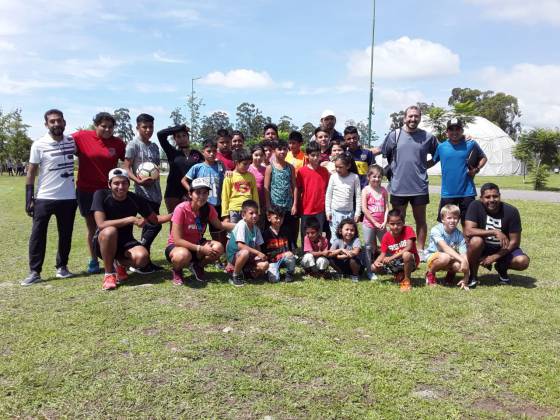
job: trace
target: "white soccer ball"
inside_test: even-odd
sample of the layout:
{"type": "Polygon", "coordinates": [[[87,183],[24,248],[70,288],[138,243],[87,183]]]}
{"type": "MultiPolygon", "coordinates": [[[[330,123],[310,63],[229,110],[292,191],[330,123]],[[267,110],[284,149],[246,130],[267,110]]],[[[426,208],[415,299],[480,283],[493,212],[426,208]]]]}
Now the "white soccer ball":
{"type": "Polygon", "coordinates": [[[138,166],[136,173],[137,176],[143,178],[147,178],[158,179],[159,175],[159,168],[154,163],[150,162],[144,162],[138,166]]]}

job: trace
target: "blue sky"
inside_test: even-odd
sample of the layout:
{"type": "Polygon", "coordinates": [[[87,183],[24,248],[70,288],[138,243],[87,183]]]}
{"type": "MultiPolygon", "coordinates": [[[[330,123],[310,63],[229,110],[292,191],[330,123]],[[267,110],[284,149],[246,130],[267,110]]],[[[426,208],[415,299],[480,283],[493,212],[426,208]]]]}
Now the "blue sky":
{"type": "MultiPolygon", "coordinates": [[[[191,78],[200,77],[194,87],[205,103],[204,114],[219,110],[228,112],[235,121],[235,107],[243,102],[254,103],[275,121],[287,114],[300,126],[307,121],[317,124],[323,108],[334,109],[338,119],[337,128],[342,131],[346,119],[361,120],[367,117],[372,1],[287,1],[257,0],[237,1],[53,0],[0,0],[0,107],[7,112],[19,106],[34,138],[44,133],[42,113],[53,106],[64,110],[69,131],[89,123],[96,112],[128,107],[133,117],[142,111],[155,115],[157,129],[170,125],[169,113],[177,106],[184,106],[191,87],[191,78]]],[[[560,50],[557,45],[560,33],[560,0],[470,0],[404,1],[377,1],[376,46],[374,55],[375,111],[374,127],[381,137],[389,128],[389,114],[419,100],[445,107],[452,87],[468,87],[501,91],[518,96],[523,115],[521,121],[525,127],[556,127],[560,118],[560,50]]]]}

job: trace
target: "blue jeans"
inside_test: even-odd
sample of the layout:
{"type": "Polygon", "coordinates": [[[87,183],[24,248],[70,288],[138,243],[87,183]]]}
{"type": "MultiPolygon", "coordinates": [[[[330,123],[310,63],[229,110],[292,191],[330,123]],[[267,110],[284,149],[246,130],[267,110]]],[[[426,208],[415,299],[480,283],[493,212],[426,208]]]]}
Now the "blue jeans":
{"type": "Polygon", "coordinates": [[[337,240],[336,231],[341,221],[347,218],[354,219],[354,211],[343,212],[334,210],[331,210],[331,215],[332,215],[330,223],[331,239],[331,245],[336,238],[337,240]]]}
{"type": "Polygon", "coordinates": [[[371,273],[371,267],[373,254],[380,245],[382,238],[386,231],[374,227],[372,228],[368,227],[364,222],[362,225],[362,230],[364,239],[365,249],[365,254],[364,262],[365,262],[368,275],[371,273]],[[375,247],[373,245],[378,242],[375,247]]]}
{"type": "Polygon", "coordinates": [[[292,254],[291,256],[284,256],[276,262],[270,262],[269,265],[268,272],[275,276],[275,281],[280,281],[280,268],[285,267],[288,273],[294,274],[296,262],[295,258],[292,254]]]}

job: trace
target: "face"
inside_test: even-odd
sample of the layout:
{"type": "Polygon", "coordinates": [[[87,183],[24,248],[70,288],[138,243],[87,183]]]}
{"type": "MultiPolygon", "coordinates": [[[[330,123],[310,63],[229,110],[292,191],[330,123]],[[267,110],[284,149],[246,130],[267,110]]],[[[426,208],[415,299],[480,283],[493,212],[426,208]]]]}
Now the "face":
{"type": "Polygon", "coordinates": [[[339,159],[335,161],[335,168],[337,173],[342,176],[346,176],[348,174],[349,170],[349,165],[345,164],[342,160],[339,159]]]}
{"type": "Polygon", "coordinates": [[[201,189],[192,190],[190,194],[192,203],[196,204],[199,208],[206,204],[209,194],[209,190],[205,188],[199,188],[201,189]]]}
{"type": "Polygon", "coordinates": [[[205,147],[203,150],[203,154],[205,161],[209,162],[210,163],[214,163],[216,158],[216,154],[217,150],[216,147],[205,147]]]}
{"type": "Polygon", "coordinates": [[[307,228],[306,231],[306,235],[311,241],[316,242],[320,237],[321,236],[318,229],[313,228],[307,228]]]}
{"type": "Polygon", "coordinates": [[[447,213],[442,219],[442,222],[445,228],[449,231],[454,230],[457,226],[460,219],[459,215],[451,213],[447,213]]]}
{"type": "Polygon", "coordinates": [[[501,200],[500,193],[496,190],[489,189],[491,190],[485,190],[483,194],[480,199],[483,205],[484,205],[488,212],[493,213],[498,211],[500,204],[501,200]]]}
{"type": "Polygon", "coordinates": [[[321,147],[323,149],[327,148],[329,144],[329,134],[323,131],[319,131],[316,135],[316,140],[321,147]]]}
{"type": "Polygon", "coordinates": [[[376,186],[381,184],[382,176],[382,175],[379,171],[375,170],[368,173],[368,179],[371,185],[376,185],[376,186]]]}
{"type": "Polygon", "coordinates": [[[388,220],[387,224],[389,227],[390,232],[395,236],[399,235],[403,229],[404,224],[403,221],[400,217],[392,216],[388,218],[388,220]]]}
{"type": "Polygon", "coordinates": [[[449,139],[453,142],[458,142],[463,136],[463,129],[458,126],[452,126],[447,129],[447,135],[449,139]]]}
{"type": "Polygon", "coordinates": [[[299,153],[299,152],[301,148],[301,143],[298,143],[300,142],[293,140],[289,140],[291,141],[288,141],[289,150],[294,154],[299,153]]]}
{"type": "Polygon", "coordinates": [[[412,130],[416,130],[421,119],[421,114],[419,110],[415,109],[409,109],[406,114],[404,119],[404,123],[407,127],[408,129],[412,130]]]}
{"type": "Polygon", "coordinates": [[[334,144],[331,149],[331,156],[335,157],[339,155],[344,151],[341,145],[337,144],[334,144]]]}
{"type": "Polygon", "coordinates": [[[283,219],[284,218],[280,216],[275,214],[269,214],[268,213],[267,218],[272,227],[277,230],[281,227],[283,219]]]}
{"type": "Polygon", "coordinates": [[[348,223],[343,225],[341,229],[341,233],[342,239],[348,242],[349,241],[353,240],[356,234],[356,231],[354,225],[348,223]]]}
{"type": "Polygon", "coordinates": [[[100,120],[102,121],[98,124],[100,125],[95,126],[96,135],[100,138],[105,139],[109,139],[113,136],[114,126],[113,122],[110,120],[100,120]]]}
{"type": "Polygon", "coordinates": [[[320,153],[318,152],[313,152],[309,154],[307,154],[308,163],[309,162],[312,166],[316,166],[319,165],[320,161],[320,153]]]}
{"type": "Polygon", "coordinates": [[[249,160],[245,160],[236,163],[236,169],[239,173],[243,174],[248,172],[248,169],[251,163],[251,161],[249,160]]]}
{"type": "Polygon", "coordinates": [[[243,139],[240,135],[237,134],[232,137],[231,144],[232,149],[235,150],[243,148],[244,144],[244,140],[243,139]]]}
{"type": "Polygon", "coordinates": [[[146,141],[150,139],[151,138],[153,134],[154,126],[153,122],[142,122],[137,125],[137,130],[139,135],[141,139],[146,141]]]}
{"type": "Polygon", "coordinates": [[[286,148],[276,148],[275,153],[277,159],[283,161],[286,157],[288,149],[286,148]]]}
{"type": "Polygon", "coordinates": [[[126,198],[129,187],[129,182],[128,178],[118,176],[113,178],[109,184],[111,190],[113,195],[116,199],[121,201],[126,198]]]}
{"type": "Polygon", "coordinates": [[[245,209],[242,213],[243,218],[245,222],[251,226],[255,225],[258,221],[259,217],[258,210],[255,208],[250,208],[252,207],[245,209]]]}
{"type": "Polygon", "coordinates": [[[48,114],[45,124],[51,135],[57,137],[62,136],[65,128],[66,123],[62,116],[58,114],[52,113],[54,114],[48,114]]]}
{"type": "Polygon", "coordinates": [[[355,150],[358,148],[359,142],[359,135],[356,133],[352,134],[346,134],[344,137],[345,145],[351,150],[355,150]]]}
{"type": "Polygon", "coordinates": [[[258,166],[262,165],[262,164],[264,160],[264,152],[258,149],[253,152],[252,157],[253,161],[253,165],[258,167],[258,166]]]}
{"type": "Polygon", "coordinates": [[[231,138],[229,137],[219,137],[217,141],[217,150],[221,153],[227,153],[231,151],[231,138]]]}
{"type": "Polygon", "coordinates": [[[185,131],[180,131],[182,132],[175,133],[173,137],[177,146],[182,149],[184,149],[189,148],[190,144],[190,140],[189,133],[185,131]]]}
{"type": "Polygon", "coordinates": [[[269,140],[274,140],[278,139],[278,135],[276,131],[272,128],[268,128],[264,133],[264,139],[269,140]]]}
{"type": "Polygon", "coordinates": [[[336,122],[336,118],[333,116],[328,116],[326,117],[321,119],[321,123],[322,127],[323,127],[329,131],[331,131],[334,129],[336,122]]]}

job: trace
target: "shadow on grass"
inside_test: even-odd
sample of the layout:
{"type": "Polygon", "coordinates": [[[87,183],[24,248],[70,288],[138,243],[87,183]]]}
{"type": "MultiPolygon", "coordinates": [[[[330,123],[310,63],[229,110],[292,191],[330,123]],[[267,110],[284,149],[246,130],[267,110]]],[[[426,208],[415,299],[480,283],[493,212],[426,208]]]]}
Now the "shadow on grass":
{"type": "MultiPolygon", "coordinates": [[[[527,276],[518,274],[514,274],[508,273],[511,280],[511,287],[520,287],[530,289],[537,287],[537,279],[527,276]]],[[[500,286],[509,287],[502,285],[499,281],[499,276],[496,274],[487,274],[478,277],[479,281],[479,286],[492,286],[490,287],[500,286]]]]}

